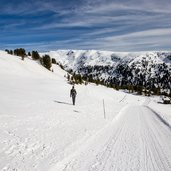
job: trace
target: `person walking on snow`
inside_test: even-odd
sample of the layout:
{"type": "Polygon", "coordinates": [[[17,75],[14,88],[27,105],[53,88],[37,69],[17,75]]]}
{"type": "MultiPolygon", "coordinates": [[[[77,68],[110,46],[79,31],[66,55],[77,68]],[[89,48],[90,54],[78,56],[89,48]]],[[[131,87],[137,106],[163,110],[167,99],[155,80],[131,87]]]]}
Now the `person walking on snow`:
{"type": "Polygon", "coordinates": [[[74,104],[75,106],[75,101],[77,93],[73,85],[72,88],[70,91],[70,97],[72,97],[73,106],[74,104]]]}

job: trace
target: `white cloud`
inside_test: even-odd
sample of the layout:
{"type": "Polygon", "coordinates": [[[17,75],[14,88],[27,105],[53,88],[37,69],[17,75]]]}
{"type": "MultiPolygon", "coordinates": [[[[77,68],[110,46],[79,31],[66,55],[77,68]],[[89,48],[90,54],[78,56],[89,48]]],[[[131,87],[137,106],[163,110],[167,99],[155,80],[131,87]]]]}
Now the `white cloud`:
{"type": "MultiPolygon", "coordinates": [[[[51,29],[57,29],[61,30],[64,28],[70,31],[64,33],[66,34],[63,41],[48,41],[37,43],[24,44],[25,47],[33,47],[35,46],[40,49],[53,49],[61,47],[71,48],[98,49],[124,51],[135,51],[140,49],[142,50],[168,47],[168,44],[171,44],[171,40],[169,39],[171,36],[171,5],[170,0],[165,0],[161,1],[157,0],[132,0],[126,1],[118,0],[114,1],[108,0],[103,1],[101,0],[88,0],[82,5],[77,4],[72,8],[66,8],[66,6],[61,6],[59,1],[33,1],[29,2],[24,1],[14,7],[14,5],[8,5],[0,12],[5,12],[11,14],[18,14],[20,15],[37,13],[41,11],[50,11],[54,13],[53,20],[44,21],[42,17],[42,23],[36,27],[32,27],[32,36],[37,34],[43,37],[43,34],[50,35],[52,36],[51,29]],[[78,28],[78,32],[74,32],[77,38],[71,38],[71,33],[73,28],[78,28]],[[84,31],[80,32],[79,27],[83,27],[84,31]]],[[[57,32],[53,32],[54,36],[58,37],[57,32]]],[[[15,27],[16,25],[11,22],[11,27],[15,27]]],[[[58,34],[63,35],[62,30],[58,34]]],[[[14,44],[18,46],[22,44],[14,44]]]]}

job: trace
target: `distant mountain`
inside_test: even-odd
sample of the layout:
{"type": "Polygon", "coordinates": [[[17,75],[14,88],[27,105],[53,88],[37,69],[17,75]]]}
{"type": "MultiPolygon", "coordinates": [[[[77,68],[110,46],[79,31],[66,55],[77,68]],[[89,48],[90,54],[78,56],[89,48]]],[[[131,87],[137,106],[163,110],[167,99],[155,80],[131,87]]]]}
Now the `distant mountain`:
{"type": "Polygon", "coordinates": [[[152,93],[159,94],[163,92],[170,94],[171,88],[171,52],[132,52],[134,53],[104,51],[86,50],[59,50],[55,51],[51,51],[47,53],[53,58],[55,58],[58,63],[64,67],[64,69],[71,73],[79,74],[86,80],[97,83],[97,84],[101,84],[118,89],[122,88],[123,89],[127,89],[131,91],[135,91],[141,93],[146,90],[152,93]]]}

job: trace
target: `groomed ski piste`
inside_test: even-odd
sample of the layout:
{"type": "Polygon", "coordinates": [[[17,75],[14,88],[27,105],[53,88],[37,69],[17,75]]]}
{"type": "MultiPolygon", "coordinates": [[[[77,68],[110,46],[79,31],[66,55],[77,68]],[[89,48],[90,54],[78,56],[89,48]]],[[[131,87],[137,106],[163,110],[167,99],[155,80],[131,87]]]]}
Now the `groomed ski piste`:
{"type": "Polygon", "coordinates": [[[92,84],[84,85],[76,85],[77,94],[76,105],[72,105],[70,97],[70,93],[71,85],[67,83],[67,79],[65,78],[66,72],[62,70],[56,65],[51,66],[55,72],[51,72],[29,57],[22,61],[20,57],[8,55],[6,52],[0,51],[0,170],[5,171],[121,171],[125,170],[160,171],[167,171],[171,170],[171,105],[165,105],[158,103],[158,97],[147,97],[135,95],[92,84]],[[103,99],[105,104],[105,117],[104,119],[103,99]]]}

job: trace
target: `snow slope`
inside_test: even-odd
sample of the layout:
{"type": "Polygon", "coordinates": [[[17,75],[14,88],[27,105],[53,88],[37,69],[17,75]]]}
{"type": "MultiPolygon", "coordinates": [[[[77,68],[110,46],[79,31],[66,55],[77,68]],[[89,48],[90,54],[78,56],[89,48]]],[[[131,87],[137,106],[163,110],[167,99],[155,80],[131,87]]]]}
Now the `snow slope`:
{"type": "Polygon", "coordinates": [[[168,93],[169,94],[171,90],[171,52],[134,52],[130,53],[126,52],[97,51],[93,50],[59,50],[47,52],[51,57],[56,59],[59,64],[63,65],[64,69],[70,72],[74,73],[79,74],[85,79],[91,81],[95,81],[104,85],[116,87],[128,87],[133,86],[137,90],[141,91],[142,88],[150,90],[151,92],[155,94],[159,93],[159,91],[168,93]]]}
{"type": "MultiPolygon", "coordinates": [[[[93,84],[76,86],[77,93],[76,106],[72,106],[69,94],[71,86],[67,82],[65,76],[67,74],[56,65],[53,65],[54,74],[47,70],[38,63],[29,58],[22,61],[20,57],[9,55],[0,50],[0,140],[0,170],[7,171],[31,171],[64,170],[84,171],[93,170],[170,170],[171,156],[171,147],[169,144],[171,141],[171,132],[169,126],[164,123],[147,105],[150,101],[156,111],[157,107],[156,99],[151,99],[152,102],[144,97],[136,96],[117,91],[101,86],[97,86],[93,84]],[[103,98],[105,102],[106,118],[104,120],[103,108],[103,98]]],[[[170,105],[166,107],[162,105],[162,108],[164,112],[171,111],[170,105]]],[[[161,111],[162,115],[166,115],[165,120],[170,120],[170,117],[161,111]]]]}
{"type": "Polygon", "coordinates": [[[171,154],[170,150],[171,148],[171,144],[169,143],[171,138],[171,128],[167,125],[146,105],[148,102],[141,105],[130,105],[123,108],[118,115],[105,129],[101,131],[97,134],[90,140],[88,145],[82,147],[82,149],[78,152],[59,163],[51,171],[58,170],[80,171],[82,170],[97,171],[101,170],[105,171],[124,170],[149,170],[156,171],[165,170],[169,171],[171,168],[171,159],[170,161],[171,154]]]}

